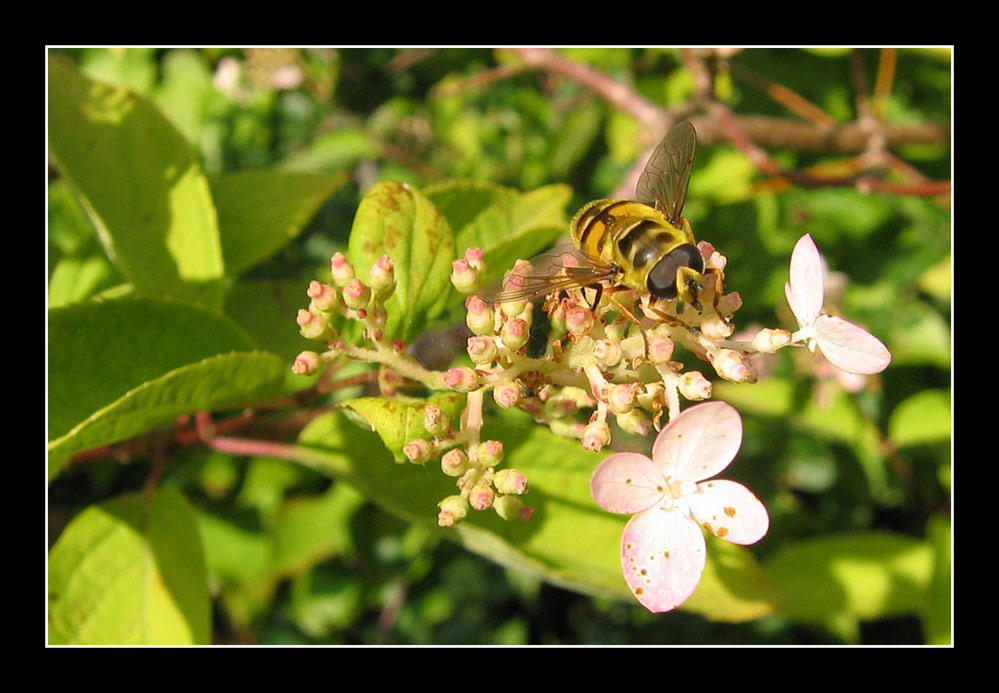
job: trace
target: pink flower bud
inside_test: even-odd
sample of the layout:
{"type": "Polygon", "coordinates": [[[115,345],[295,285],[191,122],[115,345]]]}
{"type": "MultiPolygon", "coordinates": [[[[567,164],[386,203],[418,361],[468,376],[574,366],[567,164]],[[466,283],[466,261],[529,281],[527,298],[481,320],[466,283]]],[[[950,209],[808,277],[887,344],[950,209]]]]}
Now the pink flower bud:
{"type": "Polygon", "coordinates": [[[476,468],[472,468],[465,471],[456,482],[457,487],[461,492],[466,493],[471,491],[479,481],[482,476],[482,472],[476,468]]]}
{"type": "Polygon", "coordinates": [[[481,335],[492,334],[494,330],[495,322],[493,309],[488,305],[477,295],[473,295],[465,300],[466,314],[466,324],[471,332],[476,335],[481,335]]]}
{"type": "Polygon", "coordinates": [[[530,520],[533,516],[533,512],[529,507],[525,506],[522,500],[517,495],[505,495],[496,499],[493,505],[494,509],[501,518],[508,521],[525,521],[530,520]]]}
{"type": "Polygon", "coordinates": [[[468,503],[465,498],[459,495],[452,495],[442,500],[438,505],[440,509],[438,516],[438,522],[439,526],[444,527],[452,526],[461,520],[467,515],[468,509],[468,503]]]}
{"type": "Polygon", "coordinates": [[[424,419],[423,424],[425,429],[435,437],[439,437],[445,434],[449,429],[450,424],[447,415],[438,407],[431,405],[427,405],[424,410],[424,419]]]}
{"type": "Polygon", "coordinates": [[[748,360],[740,353],[730,349],[721,349],[714,356],[711,362],[719,376],[733,382],[756,382],[756,371],[748,360]]]}
{"type": "Polygon", "coordinates": [[[720,314],[726,317],[730,317],[742,306],[742,300],[739,292],[731,292],[720,297],[717,305],[717,309],[720,314]]]}
{"type": "Polygon", "coordinates": [[[792,336],[791,332],[785,329],[777,329],[765,328],[760,331],[753,340],[753,346],[759,353],[774,353],[791,342],[792,336]]]}
{"type": "Polygon", "coordinates": [[[442,457],[441,462],[441,467],[444,474],[453,477],[459,477],[466,472],[468,463],[467,455],[459,448],[454,448],[445,453],[442,457]]]}
{"type": "Polygon", "coordinates": [[[292,372],[296,374],[305,375],[309,375],[315,372],[318,368],[320,364],[320,358],[319,354],[313,351],[304,351],[298,354],[292,367],[292,372]]]}
{"type": "Polygon", "coordinates": [[[526,345],[530,335],[529,327],[525,321],[518,318],[505,321],[501,329],[501,339],[504,345],[513,351],[519,350],[526,345]]]}
{"type": "Polygon", "coordinates": [[[307,339],[320,339],[329,334],[329,327],[327,322],[322,316],[307,310],[301,309],[297,313],[296,321],[300,328],[300,334],[307,339]]]}
{"type": "Polygon", "coordinates": [[[478,387],[478,377],[475,371],[470,368],[465,366],[461,366],[447,371],[444,376],[444,382],[446,386],[459,392],[469,392],[478,387]]]}
{"type": "Polygon", "coordinates": [[[691,401],[698,401],[710,398],[712,394],[712,384],[700,371],[691,371],[685,373],[678,378],[678,388],[681,394],[687,399],[691,401]]]}
{"type": "Polygon", "coordinates": [[[486,262],[482,258],[482,248],[465,248],[465,260],[468,262],[468,266],[475,270],[477,273],[483,271],[486,267],[486,262]]]}
{"type": "Polygon", "coordinates": [[[586,425],[583,430],[582,441],[584,449],[595,452],[597,452],[610,443],[611,437],[610,429],[606,422],[600,421],[595,421],[586,425]]]}
{"type": "Polygon", "coordinates": [[[661,364],[666,363],[672,359],[674,348],[674,342],[663,334],[653,332],[648,334],[647,339],[648,357],[650,362],[654,364],[661,364]]]}
{"type": "Polygon", "coordinates": [[[383,298],[390,294],[390,289],[394,289],[395,284],[394,273],[394,261],[385,253],[375,262],[371,269],[369,276],[369,281],[372,289],[383,298]]]}
{"type": "Polygon", "coordinates": [[[493,395],[494,399],[499,406],[506,409],[516,406],[520,400],[521,395],[520,389],[516,382],[512,380],[508,380],[498,383],[493,390],[493,395]]]}
{"type": "Polygon", "coordinates": [[[354,278],[349,281],[342,289],[344,301],[347,306],[356,310],[365,308],[371,297],[371,293],[370,288],[365,285],[358,279],[354,278]]]}
{"type": "Polygon", "coordinates": [[[499,493],[521,495],[528,491],[528,478],[522,474],[515,468],[501,470],[497,472],[494,478],[494,482],[496,489],[499,493]]]}
{"type": "Polygon", "coordinates": [[[342,288],[351,280],[355,277],[354,270],[352,266],[341,252],[335,252],[331,259],[331,271],[332,277],[337,286],[342,288]]]}
{"type": "Polygon", "coordinates": [[[595,320],[593,312],[589,309],[578,306],[571,306],[566,308],[565,313],[565,325],[570,334],[577,336],[585,335],[595,325],[595,320]]]}
{"type": "Polygon", "coordinates": [[[627,412],[616,416],[616,421],[619,427],[624,431],[631,434],[643,436],[648,435],[652,428],[652,422],[640,409],[634,408],[627,412]]]}
{"type": "Polygon", "coordinates": [[[466,258],[460,258],[452,262],[452,272],[450,276],[451,281],[458,291],[466,295],[474,293],[479,290],[479,276],[477,271],[471,267],[466,258]]]}
{"type": "Polygon", "coordinates": [[[731,336],[735,328],[718,314],[710,314],[705,316],[701,323],[701,332],[710,339],[719,340],[724,340],[731,336]]]}
{"type": "Polygon", "coordinates": [[[338,300],[336,289],[329,285],[314,280],[310,282],[307,294],[311,299],[310,307],[318,312],[329,313],[336,307],[338,300]]]}
{"type": "Polygon", "coordinates": [[[483,478],[470,491],[468,500],[471,507],[477,510],[485,510],[491,507],[495,499],[495,492],[483,478]]]}
{"type": "Polygon", "coordinates": [[[425,439],[418,438],[406,444],[403,448],[403,453],[410,462],[417,464],[423,464],[429,460],[433,451],[433,445],[425,439]]]}
{"type": "Polygon", "coordinates": [[[489,468],[497,466],[502,461],[504,450],[502,442],[495,440],[488,440],[479,444],[477,451],[477,461],[484,467],[489,468]]]}
{"type": "Polygon", "coordinates": [[[617,341],[606,339],[601,339],[594,342],[592,353],[600,365],[606,368],[612,367],[616,365],[620,362],[623,355],[621,344],[617,341]]]}
{"type": "Polygon", "coordinates": [[[485,336],[474,336],[469,338],[468,337],[466,349],[470,359],[478,365],[489,365],[497,358],[498,349],[493,339],[485,336]]]}
{"type": "Polygon", "coordinates": [[[634,388],[630,385],[624,384],[617,384],[611,386],[608,391],[607,401],[610,411],[615,414],[623,414],[632,409],[635,404],[636,393],[634,388]]]}

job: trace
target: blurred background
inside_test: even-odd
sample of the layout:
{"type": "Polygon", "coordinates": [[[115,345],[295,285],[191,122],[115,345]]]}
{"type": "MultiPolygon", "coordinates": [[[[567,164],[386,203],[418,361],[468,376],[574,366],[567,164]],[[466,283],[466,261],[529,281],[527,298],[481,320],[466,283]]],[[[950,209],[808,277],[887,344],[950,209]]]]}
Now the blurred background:
{"type": "MultiPolygon", "coordinates": [[[[780,554],[789,541],[890,535],[882,554],[863,541],[849,549],[891,573],[918,551],[930,571],[919,584],[871,607],[864,560],[849,567],[859,601],[842,620],[809,611],[814,594],[771,615],[742,623],[718,623],[681,610],[663,618],[636,605],[571,593],[471,554],[435,532],[394,518],[346,486],[294,464],[187,449],[171,471],[201,503],[214,602],[214,639],[216,643],[424,644],[947,644],[950,639],[951,284],[951,50],[933,47],[896,49],[479,49],[455,48],[55,49],[93,80],[128,86],[153,101],[196,150],[207,175],[258,169],[344,174],[340,185],[298,237],[251,272],[251,279],[306,284],[337,250],[345,250],[355,210],[363,194],[377,181],[402,180],[421,188],[452,179],[475,179],[526,191],[557,182],[572,187],[566,219],[586,201],[629,196],[649,151],[677,118],[694,122],[700,141],[685,210],[699,240],[708,240],[727,257],[726,284],[743,296],[739,328],[794,325],[782,295],[790,251],[798,237],[810,232],[831,267],[827,305],[881,338],[893,352],[892,366],[879,376],[848,379],[787,353],[757,365],[771,377],[750,392],[720,385],[715,394],[738,407],[747,424],[739,477],[767,502],[773,521],[770,536],[753,551],[773,575],[802,565],[780,554]],[[278,533],[292,546],[283,562],[262,558],[278,533]],[[775,423],[775,412],[805,412],[794,425],[775,423]],[[320,522],[336,530],[317,537],[310,529],[320,522]]],[[[62,476],[48,488],[50,542],[85,503],[142,486],[147,470],[105,460],[62,476]]],[[[55,174],[49,187],[49,306],[60,304],[58,263],[97,241],[88,220],[55,174]]],[[[267,346],[292,360],[300,346],[292,323],[290,338],[267,346]]],[[[120,279],[108,268],[94,271],[93,292],[113,287],[120,279]]]]}

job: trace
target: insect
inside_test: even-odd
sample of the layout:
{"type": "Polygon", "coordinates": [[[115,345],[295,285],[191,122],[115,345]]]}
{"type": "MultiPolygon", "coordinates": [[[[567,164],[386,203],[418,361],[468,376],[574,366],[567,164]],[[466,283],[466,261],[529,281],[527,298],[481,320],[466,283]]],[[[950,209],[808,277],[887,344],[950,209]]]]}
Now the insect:
{"type": "Polygon", "coordinates": [[[697,292],[704,287],[704,260],[695,243],[690,225],[681,215],[687,191],[696,145],[696,134],[692,125],[685,121],[674,126],[653,151],[637,183],[637,200],[599,200],[588,203],[576,213],[570,225],[570,232],[574,247],[550,251],[530,259],[530,269],[516,269],[485,292],[484,299],[494,303],[531,299],[558,291],[593,286],[598,290],[595,306],[605,283],[614,288],[631,289],[658,299],[677,299],[702,311],[697,292]]]}

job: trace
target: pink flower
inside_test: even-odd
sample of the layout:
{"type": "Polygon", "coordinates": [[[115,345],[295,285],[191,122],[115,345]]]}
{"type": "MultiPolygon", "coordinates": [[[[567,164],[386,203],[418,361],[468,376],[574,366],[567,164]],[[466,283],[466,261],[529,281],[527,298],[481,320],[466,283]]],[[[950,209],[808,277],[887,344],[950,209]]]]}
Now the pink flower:
{"type": "Polygon", "coordinates": [[[793,337],[795,341],[804,339],[812,352],[817,346],[827,360],[842,371],[859,375],[867,375],[884,371],[891,359],[891,354],[882,342],[860,327],[841,318],[829,316],[821,312],[824,300],[824,274],[821,256],[810,235],[806,234],[797,243],[793,251],[790,264],[790,280],[785,286],[786,297],[800,329],[793,337]]]}
{"type": "Polygon", "coordinates": [[[596,468],[590,481],[591,493],[599,506],[613,513],[636,513],[627,524],[622,539],[621,557],[625,580],[638,600],[652,612],[669,611],[684,602],[696,589],[705,566],[706,546],[701,525],[717,536],[737,544],[753,544],[768,532],[769,519],[766,509],[753,493],[740,484],[727,480],[704,481],[725,469],[738,453],[742,438],[742,420],[734,408],[723,402],[710,402],[687,408],[663,429],[653,445],[651,459],[638,453],[624,452],[611,455],[596,468]]]}

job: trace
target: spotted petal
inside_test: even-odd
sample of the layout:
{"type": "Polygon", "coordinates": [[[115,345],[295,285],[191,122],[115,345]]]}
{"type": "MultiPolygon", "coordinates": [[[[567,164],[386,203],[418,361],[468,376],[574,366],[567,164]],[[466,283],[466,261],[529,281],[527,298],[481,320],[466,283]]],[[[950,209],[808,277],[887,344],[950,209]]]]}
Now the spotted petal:
{"type": "Polygon", "coordinates": [[[714,476],[729,465],[740,448],[742,439],[742,423],[738,412],[725,402],[709,402],[690,407],[682,412],[661,431],[653,445],[652,460],[657,464],[665,466],[665,476],[676,476],[679,480],[694,482],[714,476]]]}
{"type": "Polygon", "coordinates": [[[860,327],[841,318],[822,315],[816,321],[814,327],[814,336],[823,355],[835,366],[845,372],[860,375],[869,375],[883,371],[890,363],[891,355],[886,346],[878,339],[860,327]]]}
{"type": "Polygon", "coordinates": [[[620,513],[634,513],[647,509],[663,497],[665,480],[661,468],[657,466],[647,457],[638,453],[624,452],[612,454],[600,463],[594,471],[590,481],[591,494],[598,505],[609,512],[620,513]]]}
{"type": "Polygon", "coordinates": [[[696,590],[705,566],[705,541],[699,526],[687,517],[679,509],[665,510],[658,504],[632,517],[626,527],[622,540],[622,566],[625,579],[636,598],[649,610],[656,613],[672,610],[686,600],[696,590]]]}
{"type": "Polygon", "coordinates": [[[820,254],[810,235],[806,234],[799,239],[793,250],[790,263],[790,282],[785,285],[786,296],[790,307],[800,327],[804,328],[812,324],[821,312],[824,300],[824,273],[820,254]]]}
{"type": "Polygon", "coordinates": [[[723,479],[715,479],[698,484],[698,492],[685,497],[694,519],[714,535],[736,544],[746,545],[755,543],[765,536],[769,528],[769,518],[766,508],[751,491],[739,483],[723,479]]]}

